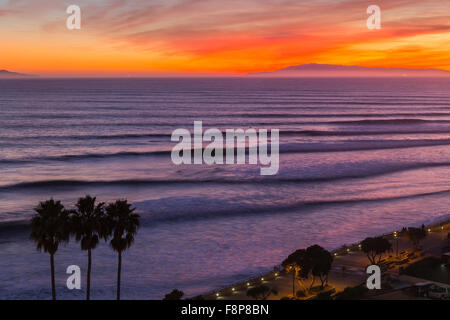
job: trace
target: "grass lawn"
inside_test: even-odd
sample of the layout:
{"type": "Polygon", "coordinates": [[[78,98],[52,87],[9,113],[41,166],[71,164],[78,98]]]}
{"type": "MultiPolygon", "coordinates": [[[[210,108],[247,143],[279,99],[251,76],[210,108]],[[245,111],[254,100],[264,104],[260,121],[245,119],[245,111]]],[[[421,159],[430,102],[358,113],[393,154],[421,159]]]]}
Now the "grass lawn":
{"type": "Polygon", "coordinates": [[[427,257],[406,267],[403,273],[412,276],[429,280],[449,284],[450,286],[450,267],[445,267],[441,262],[440,258],[431,257],[427,257]]]}

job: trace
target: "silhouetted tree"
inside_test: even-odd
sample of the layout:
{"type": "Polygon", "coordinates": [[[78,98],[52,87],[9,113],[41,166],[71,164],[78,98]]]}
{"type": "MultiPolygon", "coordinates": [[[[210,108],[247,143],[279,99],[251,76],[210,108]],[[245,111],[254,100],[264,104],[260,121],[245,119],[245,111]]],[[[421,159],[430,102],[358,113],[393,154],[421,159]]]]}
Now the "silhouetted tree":
{"type": "Polygon", "coordinates": [[[282,266],[288,271],[293,272],[293,295],[295,298],[295,277],[303,288],[306,293],[311,290],[315,282],[315,278],[319,277],[321,281],[321,289],[328,281],[328,276],[333,260],[333,256],[326,250],[318,245],[314,245],[304,249],[300,249],[291,254],[282,262],[282,266]],[[303,283],[311,276],[311,281],[308,287],[303,283]]]}
{"type": "Polygon", "coordinates": [[[131,204],[128,203],[127,200],[117,200],[116,202],[109,204],[106,208],[107,217],[109,232],[107,233],[112,234],[112,238],[110,242],[111,247],[118,253],[118,264],[117,287],[117,300],[120,300],[121,271],[122,257],[122,252],[129,248],[133,244],[139,225],[139,215],[134,213],[135,208],[131,208],[131,204]]]}
{"type": "Polygon", "coordinates": [[[278,291],[265,285],[261,285],[254,287],[247,290],[247,296],[250,297],[254,298],[256,300],[265,300],[272,294],[277,295],[278,291]]]}
{"type": "Polygon", "coordinates": [[[285,268],[287,272],[292,272],[292,294],[295,299],[295,279],[297,278],[299,270],[303,267],[305,263],[304,263],[306,255],[306,250],[302,249],[300,249],[295,251],[295,252],[291,254],[283,261],[281,265],[285,268]]]}
{"type": "Polygon", "coordinates": [[[382,237],[377,237],[373,238],[369,237],[361,242],[361,248],[364,253],[366,253],[370,263],[373,265],[379,264],[381,260],[382,254],[392,250],[392,244],[386,239],[382,237]]]}
{"type": "Polygon", "coordinates": [[[165,298],[162,300],[181,300],[185,292],[175,289],[170,293],[165,295],[165,298]]]}
{"type": "Polygon", "coordinates": [[[86,299],[90,300],[91,267],[92,265],[92,250],[96,248],[101,238],[106,240],[108,234],[106,216],[104,210],[104,203],[96,204],[96,198],[88,195],[79,199],[76,205],[76,209],[71,212],[70,220],[71,224],[71,232],[75,237],[77,242],[81,242],[81,250],[88,250],[88,256],[87,283],[86,292],[86,299]]]}
{"type": "Polygon", "coordinates": [[[426,236],[426,231],[424,225],[423,227],[423,224],[421,228],[413,228],[411,227],[407,229],[406,235],[409,241],[411,241],[415,249],[416,248],[419,246],[421,240],[425,238],[426,236]]]}
{"type": "Polygon", "coordinates": [[[313,279],[312,283],[310,286],[310,290],[314,283],[315,276],[318,276],[321,282],[321,288],[328,284],[328,275],[331,269],[333,258],[332,254],[320,246],[318,245],[314,245],[307,248],[306,253],[311,260],[312,267],[311,271],[313,279]]]}
{"type": "Polygon", "coordinates": [[[52,299],[56,300],[55,279],[54,256],[60,244],[68,242],[70,238],[70,232],[68,220],[68,213],[64,208],[60,201],[55,201],[51,199],[44,202],[40,202],[34,210],[36,213],[31,220],[31,231],[30,238],[37,244],[37,250],[46,252],[50,254],[51,276],[51,281],[52,299]]]}

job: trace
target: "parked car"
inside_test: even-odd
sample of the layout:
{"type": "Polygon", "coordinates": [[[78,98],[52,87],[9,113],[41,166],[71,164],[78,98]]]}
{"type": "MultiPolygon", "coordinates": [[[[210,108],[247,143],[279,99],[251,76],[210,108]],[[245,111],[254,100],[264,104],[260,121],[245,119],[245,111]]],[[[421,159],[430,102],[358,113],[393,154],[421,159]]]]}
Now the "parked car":
{"type": "Polygon", "coordinates": [[[450,299],[450,287],[433,286],[428,292],[428,297],[434,299],[450,299]]]}
{"type": "Polygon", "coordinates": [[[417,296],[421,297],[425,297],[429,294],[428,293],[433,285],[433,283],[431,282],[419,282],[421,283],[416,283],[413,287],[415,291],[417,296]]]}
{"type": "Polygon", "coordinates": [[[445,252],[447,253],[442,254],[442,263],[446,264],[449,263],[450,263],[450,252],[445,252]]]}

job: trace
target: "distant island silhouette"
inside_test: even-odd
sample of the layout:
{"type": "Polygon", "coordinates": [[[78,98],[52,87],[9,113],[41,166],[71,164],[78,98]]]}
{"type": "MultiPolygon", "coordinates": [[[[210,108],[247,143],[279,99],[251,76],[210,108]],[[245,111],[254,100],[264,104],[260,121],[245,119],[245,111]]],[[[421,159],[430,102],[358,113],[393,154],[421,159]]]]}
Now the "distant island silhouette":
{"type": "Polygon", "coordinates": [[[322,64],[313,63],[287,67],[282,69],[269,72],[249,73],[248,76],[271,77],[446,77],[450,76],[450,71],[438,69],[419,69],[397,68],[372,67],[350,66],[340,65],[322,64]]]}
{"type": "Polygon", "coordinates": [[[13,72],[6,70],[0,70],[0,79],[7,79],[20,78],[33,77],[37,77],[34,75],[25,74],[14,72],[13,72]]]}

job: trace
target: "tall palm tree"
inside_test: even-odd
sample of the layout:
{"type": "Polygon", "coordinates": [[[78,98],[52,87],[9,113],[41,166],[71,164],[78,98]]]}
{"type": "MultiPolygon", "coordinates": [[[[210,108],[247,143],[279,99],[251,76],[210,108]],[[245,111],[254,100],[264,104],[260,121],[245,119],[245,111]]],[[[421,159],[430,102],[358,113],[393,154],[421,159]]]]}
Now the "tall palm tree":
{"type": "Polygon", "coordinates": [[[90,300],[91,269],[92,263],[92,250],[96,248],[99,242],[100,238],[107,239],[106,216],[104,210],[104,203],[100,203],[96,204],[96,197],[92,197],[88,195],[83,198],[80,198],[76,204],[76,209],[71,212],[70,223],[71,221],[71,232],[75,237],[76,241],[81,243],[81,250],[88,250],[88,256],[87,283],[86,290],[86,299],[90,300]]]}
{"type": "Polygon", "coordinates": [[[109,204],[106,208],[107,217],[108,221],[109,233],[113,235],[110,244],[114,251],[118,251],[118,265],[117,288],[117,300],[120,300],[120,288],[121,274],[122,252],[127,249],[133,244],[139,225],[139,215],[134,213],[135,208],[131,208],[131,204],[128,203],[127,200],[118,200],[115,202],[109,204]]]}
{"type": "Polygon", "coordinates": [[[37,250],[46,252],[50,254],[51,276],[52,299],[56,300],[55,279],[54,256],[59,246],[59,244],[68,242],[70,238],[68,219],[68,213],[64,208],[60,201],[55,201],[51,199],[44,202],[40,202],[34,210],[36,213],[31,220],[31,231],[30,238],[37,244],[37,250]]]}

